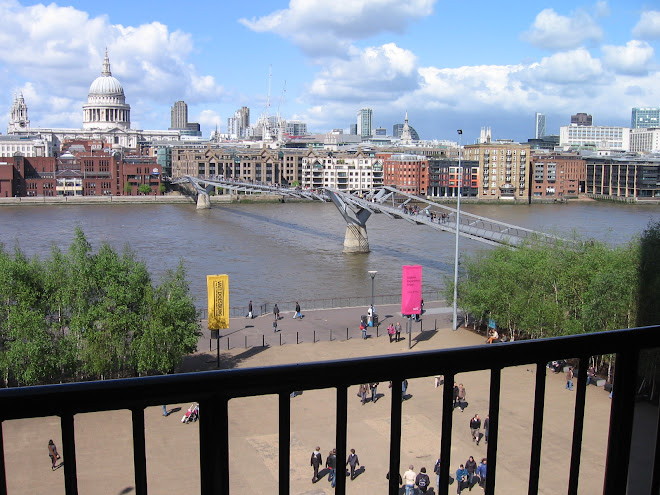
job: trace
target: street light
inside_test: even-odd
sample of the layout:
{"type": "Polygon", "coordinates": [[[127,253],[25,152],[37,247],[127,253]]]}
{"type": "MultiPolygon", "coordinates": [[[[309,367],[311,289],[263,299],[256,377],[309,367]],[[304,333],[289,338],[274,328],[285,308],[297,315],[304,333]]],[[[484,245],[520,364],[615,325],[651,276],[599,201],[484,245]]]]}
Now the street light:
{"type": "Polygon", "coordinates": [[[460,204],[462,180],[462,166],[461,162],[462,154],[462,129],[457,130],[459,137],[459,149],[458,172],[458,192],[456,216],[456,225],[455,229],[456,233],[455,246],[454,286],[453,303],[453,325],[452,330],[457,331],[457,293],[458,275],[459,253],[459,234],[460,212],[460,204]]]}
{"type": "Polygon", "coordinates": [[[373,270],[368,272],[371,277],[372,282],[371,293],[371,305],[373,309],[374,303],[374,282],[375,276],[377,273],[377,271],[373,270]]]}

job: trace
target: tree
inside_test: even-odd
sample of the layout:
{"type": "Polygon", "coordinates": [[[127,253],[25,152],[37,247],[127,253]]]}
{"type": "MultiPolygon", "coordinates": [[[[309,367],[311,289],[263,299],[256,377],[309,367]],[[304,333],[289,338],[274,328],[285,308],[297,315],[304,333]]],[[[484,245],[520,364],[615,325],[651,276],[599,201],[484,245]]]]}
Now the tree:
{"type": "Polygon", "coordinates": [[[146,184],[141,184],[138,188],[138,192],[139,192],[146,195],[149,194],[151,194],[152,190],[150,185],[146,184]]]}
{"type": "Polygon", "coordinates": [[[5,386],[13,384],[28,385],[76,379],[105,378],[155,372],[162,373],[174,371],[185,355],[195,350],[200,332],[198,317],[185,276],[183,264],[175,271],[167,271],[160,286],[153,286],[146,266],[127,245],[120,255],[106,242],[94,253],[82,230],[76,227],[73,241],[66,252],[53,247],[47,260],[27,259],[17,247],[12,256],[0,245],[0,369],[5,386]]]}
{"type": "Polygon", "coordinates": [[[197,348],[197,340],[201,333],[198,319],[199,314],[190,295],[184,267],[181,260],[176,270],[168,270],[165,275],[161,284],[153,293],[150,318],[144,332],[134,341],[134,345],[137,362],[137,369],[140,374],[155,371],[162,373],[171,373],[181,362],[185,355],[194,352],[197,348]]]}
{"type": "Polygon", "coordinates": [[[165,193],[167,188],[166,188],[165,184],[161,183],[158,187],[158,191],[162,194],[164,194],[165,193]]]}
{"type": "Polygon", "coordinates": [[[127,181],[124,185],[124,192],[125,194],[130,195],[132,192],[132,185],[131,183],[127,181]]]}

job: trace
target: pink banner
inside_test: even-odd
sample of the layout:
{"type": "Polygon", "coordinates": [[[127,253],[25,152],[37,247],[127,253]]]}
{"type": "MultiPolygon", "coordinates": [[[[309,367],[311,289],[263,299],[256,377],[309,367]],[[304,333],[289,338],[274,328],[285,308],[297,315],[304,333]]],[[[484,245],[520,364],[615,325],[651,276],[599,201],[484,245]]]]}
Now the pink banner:
{"type": "Polygon", "coordinates": [[[419,265],[404,265],[402,272],[402,288],[401,313],[405,315],[417,314],[421,314],[422,284],[422,267],[419,265]]]}

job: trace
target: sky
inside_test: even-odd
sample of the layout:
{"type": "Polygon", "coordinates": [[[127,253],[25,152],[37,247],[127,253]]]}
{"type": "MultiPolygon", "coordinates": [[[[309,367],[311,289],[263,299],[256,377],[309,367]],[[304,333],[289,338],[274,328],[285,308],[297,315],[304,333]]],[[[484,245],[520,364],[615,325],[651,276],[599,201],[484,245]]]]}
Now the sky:
{"type": "Polygon", "coordinates": [[[113,76],[121,82],[130,108],[133,129],[167,129],[170,125],[170,108],[177,99],[187,101],[190,121],[200,123],[205,137],[217,128],[226,133],[228,120],[242,105],[250,108],[252,123],[263,113],[306,122],[309,132],[327,132],[338,127],[347,131],[361,108],[373,108],[374,127],[384,127],[391,134],[393,124],[402,123],[406,113],[421,139],[457,140],[457,129],[463,129],[463,144],[476,141],[482,127],[491,127],[493,138],[524,141],[533,136],[535,112],[546,114],[546,134],[557,134],[576,112],[592,113],[594,125],[630,126],[631,107],[660,106],[660,73],[656,49],[660,49],[660,7],[657,3],[557,0],[550,3],[522,1],[364,0],[273,0],[176,2],[167,0],[92,2],[80,0],[48,4],[14,0],[0,0],[0,18],[5,19],[0,37],[0,130],[5,133],[15,93],[24,93],[32,127],[82,127],[82,110],[92,81],[100,75],[104,52],[107,47],[113,76]]]}

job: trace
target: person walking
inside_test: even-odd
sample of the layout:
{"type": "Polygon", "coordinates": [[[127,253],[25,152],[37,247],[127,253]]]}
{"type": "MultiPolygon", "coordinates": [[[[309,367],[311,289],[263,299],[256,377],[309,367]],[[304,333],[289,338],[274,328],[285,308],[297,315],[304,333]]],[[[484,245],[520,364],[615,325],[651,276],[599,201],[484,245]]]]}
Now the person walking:
{"type": "Polygon", "coordinates": [[[316,483],[318,480],[319,468],[322,462],[322,457],[320,452],[320,448],[318,445],[315,450],[311,456],[311,465],[314,470],[314,474],[312,479],[312,483],[316,483]]]}
{"type": "Polygon", "coordinates": [[[464,386],[461,382],[458,387],[458,404],[461,410],[463,413],[466,405],[466,391],[464,386]]]}
{"type": "Polygon", "coordinates": [[[363,406],[366,402],[368,388],[368,384],[360,384],[358,393],[361,398],[361,402],[363,406]]]}
{"type": "Polygon", "coordinates": [[[471,491],[473,484],[474,477],[477,469],[477,464],[472,455],[468,459],[465,464],[465,469],[468,474],[468,482],[469,490],[471,491]]]}
{"type": "Polygon", "coordinates": [[[469,423],[471,433],[473,441],[473,443],[476,439],[476,445],[479,445],[480,438],[479,437],[480,433],[481,421],[478,414],[475,414],[469,423]]]}
{"type": "Polygon", "coordinates": [[[275,321],[279,320],[280,316],[280,311],[276,302],[273,309],[273,312],[275,321]]]}
{"type": "Polygon", "coordinates": [[[566,384],[565,388],[569,390],[569,391],[573,391],[573,378],[574,376],[573,371],[573,367],[569,367],[569,368],[566,374],[566,384]]]}
{"type": "Polygon", "coordinates": [[[369,325],[367,326],[373,326],[373,320],[374,310],[373,305],[370,305],[370,306],[367,311],[368,320],[367,324],[369,325]]]}
{"type": "Polygon", "coordinates": [[[479,486],[483,488],[485,487],[487,472],[487,459],[483,457],[477,469],[476,474],[479,478],[479,486]]]}
{"type": "Polygon", "coordinates": [[[402,401],[405,400],[407,390],[408,386],[408,382],[405,378],[402,382],[402,401]]]}
{"type": "Polygon", "coordinates": [[[396,322],[395,329],[395,340],[397,343],[400,339],[401,333],[401,326],[399,322],[396,322]]]}
{"type": "Polygon", "coordinates": [[[297,301],[295,307],[295,312],[293,316],[294,319],[298,318],[300,319],[302,318],[300,305],[299,304],[297,301]]]}
{"type": "Polygon", "coordinates": [[[459,390],[458,385],[455,381],[453,387],[453,409],[455,410],[458,405],[458,400],[459,390]]]}
{"type": "Polygon", "coordinates": [[[467,485],[468,472],[467,472],[462,463],[459,468],[456,472],[457,494],[460,494],[461,492],[467,485]]]}
{"type": "Polygon", "coordinates": [[[253,318],[253,309],[252,302],[250,299],[248,307],[248,312],[247,317],[251,319],[253,318]]]}
{"type": "Polygon", "coordinates": [[[485,443],[488,443],[489,431],[489,415],[487,415],[484,421],[484,425],[485,435],[484,434],[485,443]]]}
{"type": "Polygon", "coordinates": [[[273,322],[273,331],[275,334],[278,330],[278,323],[276,318],[273,322]]]}
{"type": "Polygon", "coordinates": [[[328,457],[327,457],[325,466],[329,471],[328,481],[331,483],[331,487],[334,488],[336,484],[336,449],[332,449],[329,453],[328,457]]]}
{"type": "Polygon", "coordinates": [[[355,453],[355,449],[351,449],[351,453],[350,453],[346,462],[346,465],[350,465],[350,477],[351,481],[355,479],[355,474],[356,466],[360,466],[359,460],[357,454],[355,453]]]}
{"type": "Polygon", "coordinates": [[[389,342],[392,343],[395,332],[394,325],[391,323],[390,323],[387,329],[387,330],[389,337],[389,342]]]}
{"type": "Polygon", "coordinates": [[[430,479],[426,472],[426,468],[422,467],[419,473],[416,478],[415,483],[421,493],[426,493],[430,483],[430,479]]]}
{"type": "Polygon", "coordinates": [[[56,445],[54,443],[52,439],[50,439],[48,443],[48,447],[49,455],[50,458],[52,463],[52,470],[56,470],[56,461],[60,459],[60,456],[57,451],[56,445]]]}
{"type": "Polygon", "coordinates": [[[441,462],[441,454],[439,454],[438,458],[436,461],[434,466],[434,470],[433,470],[436,475],[436,486],[439,492],[440,482],[441,462]]]}
{"type": "Polygon", "coordinates": [[[379,382],[373,382],[369,384],[371,391],[371,397],[372,403],[375,403],[377,400],[377,388],[379,384],[379,382]]]}
{"type": "Polygon", "coordinates": [[[360,329],[362,333],[362,339],[367,339],[367,326],[364,321],[361,321],[360,325],[360,329]]]}
{"type": "Polygon", "coordinates": [[[166,405],[162,405],[162,410],[163,416],[167,417],[169,414],[166,405]]]}
{"type": "Polygon", "coordinates": [[[414,469],[413,465],[409,465],[409,469],[404,473],[403,478],[403,483],[405,487],[405,495],[414,495],[414,489],[416,477],[416,473],[412,470],[414,469]]]}

